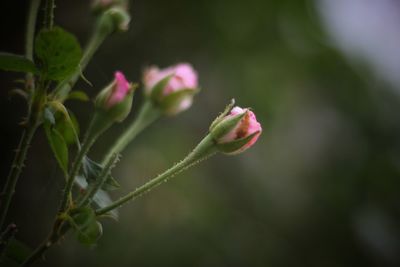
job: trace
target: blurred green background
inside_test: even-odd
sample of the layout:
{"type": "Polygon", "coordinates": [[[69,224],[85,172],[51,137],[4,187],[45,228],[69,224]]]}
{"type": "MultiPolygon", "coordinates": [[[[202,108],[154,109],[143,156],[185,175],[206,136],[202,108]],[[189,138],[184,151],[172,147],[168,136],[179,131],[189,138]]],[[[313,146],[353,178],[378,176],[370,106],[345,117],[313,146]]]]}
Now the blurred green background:
{"type": "MultiPolygon", "coordinates": [[[[114,199],[164,170],[185,156],[206,133],[210,123],[233,97],[240,106],[252,107],[263,127],[263,133],[254,147],[242,154],[234,157],[219,155],[182,174],[143,197],[121,208],[119,222],[104,220],[104,234],[95,249],[81,246],[70,234],[60,245],[55,245],[37,266],[333,266],[400,266],[400,116],[399,89],[376,76],[367,65],[350,60],[337,49],[322,23],[315,1],[271,0],[231,1],[137,0],[131,2],[132,21],[128,32],[114,35],[105,42],[85,72],[93,87],[81,81],[76,87],[92,96],[111,80],[115,70],[122,70],[130,80],[139,82],[143,68],[151,64],[163,67],[183,61],[191,62],[198,71],[202,90],[191,109],[173,118],[163,118],[143,133],[130,145],[113,174],[124,187],[112,193],[114,199]]],[[[43,132],[39,132],[31,148],[23,175],[19,182],[9,218],[19,226],[18,238],[33,247],[45,237],[51,226],[59,201],[63,184],[62,175],[51,155],[43,132]]],[[[12,81],[22,76],[17,74],[1,72],[1,176],[5,177],[21,132],[17,124],[25,112],[23,100],[8,97],[8,91],[17,85],[12,81]]],[[[24,22],[28,1],[3,1],[1,9],[1,50],[23,54],[24,22]]],[[[56,23],[77,35],[83,46],[93,24],[89,1],[57,1],[56,23]]],[[[114,138],[126,127],[126,123],[116,126],[102,137],[91,153],[93,159],[100,159],[114,138]]],[[[66,104],[77,116],[83,131],[93,108],[91,104],[70,101],[66,104]]],[[[141,102],[139,93],[128,121],[133,120],[141,102]]]]}

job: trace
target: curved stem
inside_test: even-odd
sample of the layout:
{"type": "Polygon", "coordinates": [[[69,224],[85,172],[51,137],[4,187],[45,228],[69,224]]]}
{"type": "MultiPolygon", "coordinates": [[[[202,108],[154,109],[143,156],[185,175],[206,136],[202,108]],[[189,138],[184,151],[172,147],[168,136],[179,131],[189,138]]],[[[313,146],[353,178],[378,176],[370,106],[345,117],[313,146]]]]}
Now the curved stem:
{"type": "Polygon", "coordinates": [[[46,239],[43,243],[36,248],[33,252],[21,265],[21,267],[26,267],[30,266],[43,255],[48,248],[50,248],[53,243],[49,241],[46,239]]]}
{"type": "Polygon", "coordinates": [[[121,206],[127,202],[136,198],[140,196],[166,181],[182,171],[196,164],[212,155],[217,151],[212,138],[210,135],[207,135],[187,157],[183,160],[175,165],[171,168],[151,180],[140,187],[104,208],[96,210],[96,215],[100,216],[112,210],[121,206]]]}
{"type": "Polygon", "coordinates": [[[68,232],[70,228],[69,227],[65,227],[61,233],[57,233],[57,228],[55,227],[59,225],[55,225],[49,237],[40,244],[32,253],[22,264],[20,267],[28,267],[30,266],[36,261],[43,256],[46,251],[64,235],[68,232]]]}
{"type": "Polygon", "coordinates": [[[153,106],[150,100],[146,100],[141,108],[137,117],[131,125],[123,132],[121,136],[119,136],[111,147],[106,155],[103,160],[103,164],[109,161],[113,154],[121,153],[129,143],[143,130],[157,119],[161,115],[159,110],[153,106]]]}
{"type": "Polygon", "coordinates": [[[35,122],[28,126],[28,127],[23,133],[18,147],[8,176],[6,182],[2,195],[4,195],[4,200],[1,202],[3,203],[2,208],[0,212],[0,229],[2,229],[4,224],[5,220],[15,189],[18,180],[25,162],[27,152],[30,146],[31,141],[37,129],[39,124],[35,122]]]}

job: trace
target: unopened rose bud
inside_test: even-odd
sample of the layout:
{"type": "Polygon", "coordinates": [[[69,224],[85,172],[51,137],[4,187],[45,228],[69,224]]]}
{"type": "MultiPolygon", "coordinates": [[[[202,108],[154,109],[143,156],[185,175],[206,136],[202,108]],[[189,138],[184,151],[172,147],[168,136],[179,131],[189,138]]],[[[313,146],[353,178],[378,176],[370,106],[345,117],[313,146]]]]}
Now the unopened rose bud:
{"type": "Polygon", "coordinates": [[[218,149],[225,154],[232,154],[230,155],[241,153],[253,145],[257,140],[262,131],[261,125],[256,119],[255,114],[250,110],[241,108],[236,106],[230,110],[231,107],[220,117],[210,126],[210,133],[214,140],[218,149]]]}
{"type": "Polygon", "coordinates": [[[113,7],[106,9],[103,13],[100,18],[98,27],[99,27],[101,32],[109,34],[115,31],[124,31],[128,30],[131,18],[129,14],[126,9],[120,6],[113,6],[113,7]]]}
{"type": "Polygon", "coordinates": [[[109,85],[100,92],[96,98],[95,103],[96,107],[101,110],[108,114],[108,117],[112,118],[112,120],[120,122],[120,121],[124,120],[131,110],[133,94],[133,89],[132,84],[129,83],[122,72],[116,71],[114,79],[109,85]]]}
{"type": "Polygon", "coordinates": [[[198,82],[197,73],[190,64],[185,63],[181,63],[164,69],[160,69],[154,66],[147,69],[144,73],[143,81],[146,93],[156,106],[160,107],[167,115],[174,115],[189,108],[192,103],[194,94],[198,93],[198,82]]]}

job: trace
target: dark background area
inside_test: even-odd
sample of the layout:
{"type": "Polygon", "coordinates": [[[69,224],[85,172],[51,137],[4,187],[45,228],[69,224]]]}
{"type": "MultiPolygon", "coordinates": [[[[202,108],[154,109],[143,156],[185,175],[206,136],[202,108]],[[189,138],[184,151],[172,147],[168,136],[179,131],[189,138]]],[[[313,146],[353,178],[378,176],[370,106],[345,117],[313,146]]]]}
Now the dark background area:
{"type": "MultiPolygon", "coordinates": [[[[353,64],[334,47],[321,22],[313,1],[268,0],[229,1],[138,0],[131,3],[132,21],[128,32],[114,35],[107,39],[85,71],[85,76],[93,83],[92,87],[80,81],[75,88],[86,91],[92,97],[112,79],[114,70],[122,70],[131,81],[139,82],[143,68],[152,63],[163,67],[183,61],[191,62],[198,71],[202,90],[191,109],[173,118],[163,118],[139,136],[125,152],[114,174],[123,188],[111,193],[115,199],[182,159],[206,133],[210,123],[233,97],[240,106],[252,107],[263,127],[263,133],[255,146],[241,155],[230,157],[219,155],[186,172],[147,195],[121,208],[119,222],[103,220],[104,234],[94,249],[82,246],[71,235],[50,250],[45,260],[35,266],[316,266],[400,266],[400,177],[400,108],[398,89],[373,75],[365,64],[353,64]]],[[[56,211],[64,182],[61,172],[52,156],[43,132],[39,131],[34,140],[8,216],[19,226],[18,238],[33,248],[47,235],[56,211]]],[[[24,101],[7,93],[19,85],[13,81],[24,75],[0,71],[1,147],[1,177],[6,177],[22,129],[18,125],[26,111],[24,101]]],[[[28,1],[2,1],[0,11],[0,50],[22,54],[24,50],[24,30],[28,1]]],[[[93,23],[88,1],[56,1],[55,23],[76,34],[83,47],[93,23]]],[[[90,153],[97,160],[128,123],[124,122],[106,133],[90,153]]],[[[93,109],[91,103],[71,102],[65,103],[77,116],[83,132],[93,109]]],[[[133,120],[142,100],[139,93],[127,122],[133,120]]]]}

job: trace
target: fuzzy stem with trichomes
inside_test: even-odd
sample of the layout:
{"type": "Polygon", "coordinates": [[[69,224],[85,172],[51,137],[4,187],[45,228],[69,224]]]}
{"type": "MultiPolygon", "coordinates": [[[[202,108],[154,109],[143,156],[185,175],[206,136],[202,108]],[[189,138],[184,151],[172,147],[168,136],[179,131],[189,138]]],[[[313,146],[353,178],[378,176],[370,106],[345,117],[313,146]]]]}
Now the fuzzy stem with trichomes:
{"type": "Polygon", "coordinates": [[[54,15],[55,1],[53,0],[46,0],[46,2],[44,12],[44,27],[50,29],[53,27],[54,23],[54,15]]]}
{"type": "Polygon", "coordinates": [[[187,157],[163,173],[152,179],[146,183],[135,190],[122,197],[108,206],[100,209],[96,210],[96,215],[99,216],[103,215],[114,209],[118,208],[127,202],[132,200],[140,196],[166,181],[182,171],[185,170],[194,165],[216,153],[217,151],[214,141],[211,135],[207,135],[196,147],[187,157]]]}
{"type": "Polygon", "coordinates": [[[143,104],[139,112],[137,117],[127,129],[117,138],[116,138],[114,143],[109,150],[103,160],[103,164],[109,161],[111,157],[115,154],[122,152],[129,143],[142,131],[161,116],[161,111],[153,105],[148,98],[143,104]]]}
{"type": "MultiPolygon", "coordinates": [[[[43,257],[44,253],[55,243],[60,240],[61,237],[67,233],[70,229],[70,227],[64,227],[61,232],[58,232],[58,227],[53,227],[53,229],[48,238],[43,241],[28,257],[21,265],[20,267],[28,267],[30,266],[36,261],[40,258],[43,257]]],[[[60,222],[62,221],[57,221],[60,222]]]]}
{"type": "MultiPolygon", "coordinates": [[[[26,156],[28,150],[33,137],[40,123],[38,119],[38,114],[32,114],[32,108],[34,99],[35,99],[33,74],[27,73],[26,80],[27,88],[30,89],[30,97],[28,105],[28,124],[22,135],[12,163],[11,168],[2,193],[2,208],[0,212],[0,230],[2,229],[5,222],[5,220],[17,182],[21,173],[26,156]]],[[[36,20],[41,0],[32,0],[29,8],[26,29],[26,35],[25,54],[28,59],[33,60],[33,45],[34,41],[36,20]]]]}
{"type": "Polygon", "coordinates": [[[97,138],[100,133],[93,132],[92,129],[93,123],[91,123],[86,133],[84,140],[78,153],[76,156],[68,176],[66,185],[65,186],[62,199],[59,210],[59,214],[63,212],[68,208],[68,199],[70,199],[70,195],[74,184],[75,179],[78,174],[85,156],[86,156],[92,146],[95,142],[97,138]]]}
{"type": "Polygon", "coordinates": [[[23,168],[26,157],[27,152],[30,146],[31,141],[38,127],[39,124],[36,120],[28,125],[27,129],[24,130],[13,161],[11,167],[10,171],[5,184],[4,189],[2,194],[4,198],[2,201],[2,207],[0,213],[0,229],[2,229],[5,222],[5,220],[15,189],[18,180],[23,168]]]}

